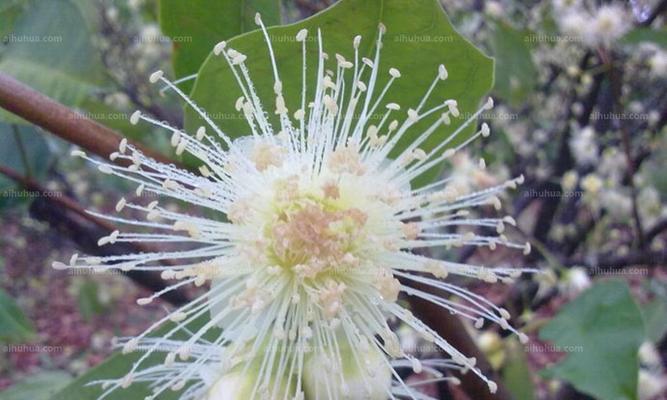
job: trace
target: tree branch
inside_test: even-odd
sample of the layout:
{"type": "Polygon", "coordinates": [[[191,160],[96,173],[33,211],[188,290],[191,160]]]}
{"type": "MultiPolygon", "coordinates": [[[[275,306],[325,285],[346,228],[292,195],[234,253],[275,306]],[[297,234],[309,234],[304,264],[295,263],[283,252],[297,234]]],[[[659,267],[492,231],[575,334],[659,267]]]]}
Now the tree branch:
{"type": "MultiPolygon", "coordinates": [[[[452,314],[445,311],[439,306],[427,300],[412,295],[409,300],[414,309],[416,316],[433,329],[450,344],[468,357],[476,357],[477,365],[481,372],[498,384],[498,391],[494,394],[490,393],[487,384],[477,376],[470,372],[464,375],[457,376],[461,381],[461,387],[470,398],[476,400],[512,400],[512,396],[496,375],[486,357],[471,338],[459,318],[452,314]]],[[[402,283],[428,293],[433,292],[428,286],[415,282],[402,282],[402,283]]]]}
{"type": "MultiPolygon", "coordinates": [[[[97,245],[97,238],[107,235],[117,229],[108,221],[97,218],[86,212],[82,207],[69,197],[64,196],[49,196],[51,192],[32,179],[23,176],[17,172],[4,166],[0,165],[0,173],[13,180],[29,191],[39,192],[41,196],[36,199],[31,207],[31,213],[38,219],[46,222],[56,229],[67,232],[66,236],[74,241],[81,249],[87,253],[99,256],[117,255],[135,252],[152,252],[157,250],[146,243],[123,243],[109,244],[102,247],[97,245]]],[[[168,287],[158,273],[143,271],[122,272],[138,284],[152,291],[156,292],[168,287]]],[[[181,305],[188,301],[188,295],[179,288],[165,293],[161,298],[174,305],[181,305]]],[[[173,264],[167,260],[165,264],[173,264]]]]}
{"type": "Polygon", "coordinates": [[[592,260],[577,258],[567,260],[563,263],[568,266],[584,266],[594,270],[598,269],[621,270],[625,268],[639,266],[652,267],[663,266],[667,265],[667,251],[653,251],[640,250],[619,256],[613,254],[605,255],[601,255],[592,260]]]}
{"type": "MultiPolygon", "coordinates": [[[[18,81],[5,73],[0,73],[0,107],[24,119],[37,125],[69,142],[74,143],[92,153],[105,158],[117,150],[123,136],[108,128],[78,113],[18,81]]],[[[146,155],[158,161],[169,164],[175,162],[160,154],[137,143],[132,144],[146,155]]]]}

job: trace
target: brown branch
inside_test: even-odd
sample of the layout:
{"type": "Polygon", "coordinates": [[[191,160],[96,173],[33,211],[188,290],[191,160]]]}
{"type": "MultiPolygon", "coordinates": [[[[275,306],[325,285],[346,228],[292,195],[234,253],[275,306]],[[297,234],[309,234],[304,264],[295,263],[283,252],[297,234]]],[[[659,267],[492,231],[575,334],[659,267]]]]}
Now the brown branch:
{"type": "Polygon", "coordinates": [[[649,26],[654,22],[657,17],[666,12],[667,12],[667,0],[662,0],[645,20],[641,21],[639,25],[642,26],[649,26]]]}
{"type": "Polygon", "coordinates": [[[563,264],[567,266],[583,266],[593,269],[593,273],[597,269],[620,270],[630,267],[642,266],[649,267],[656,267],[667,266],[667,251],[653,251],[639,250],[620,256],[612,254],[608,255],[601,255],[591,260],[578,258],[568,259],[563,264]]]}
{"type": "MultiPolygon", "coordinates": [[[[638,190],[634,182],[634,177],[636,173],[636,167],[632,152],[632,148],[629,129],[624,120],[619,120],[619,126],[621,133],[621,141],[627,164],[628,185],[631,190],[632,211],[633,223],[637,241],[638,248],[644,248],[645,242],[643,231],[643,227],[639,212],[638,199],[638,190]]],[[[613,95],[615,112],[622,114],[624,110],[621,103],[622,91],[622,72],[613,62],[611,53],[604,52],[603,57],[608,68],[608,73],[611,84],[613,95]]]]}
{"type": "MultiPolygon", "coordinates": [[[[124,136],[78,113],[20,82],[8,75],[0,72],[0,107],[20,117],[41,127],[67,141],[74,143],[92,153],[105,158],[117,150],[119,144],[124,136]]],[[[146,155],[158,161],[169,164],[175,162],[162,155],[139,144],[133,142],[134,146],[146,155]]]]}
{"type": "MultiPolygon", "coordinates": [[[[474,357],[478,360],[476,366],[488,377],[497,383],[498,389],[495,394],[490,393],[488,386],[485,382],[472,372],[457,376],[461,381],[461,388],[473,400],[511,400],[512,396],[495,373],[485,356],[467,332],[459,318],[435,304],[427,300],[412,295],[409,300],[415,311],[415,315],[437,332],[440,336],[459,351],[469,357],[474,357]]],[[[428,293],[432,292],[431,288],[418,282],[403,282],[403,284],[428,293]]]]}
{"type": "MultiPolygon", "coordinates": [[[[0,165],[0,174],[4,175],[16,182],[27,190],[42,194],[33,203],[31,210],[34,216],[67,233],[67,237],[72,239],[85,252],[99,256],[125,254],[133,252],[152,252],[157,250],[153,247],[144,243],[118,243],[101,247],[97,245],[97,238],[107,235],[117,229],[115,225],[105,220],[96,217],[86,212],[77,202],[66,196],[51,196],[52,191],[45,188],[37,182],[20,174],[12,169],[0,165]]],[[[121,272],[140,285],[154,292],[162,290],[167,286],[158,273],[146,271],[121,272]]],[[[166,292],[161,298],[174,305],[181,305],[188,301],[188,296],[181,289],[166,292]]],[[[166,260],[164,264],[173,264],[170,260],[166,260]]]]}
{"type": "MultiPolygon", "coordinates": [[[[114,225],[104,220],[95,217],[85,211],[80,205],[70,198],[65,196],[60,196],[56,197],[51,197],[54,203],[60,207],[65,208],[74,212],[90,222],[95,224],[102,228],[111,232],[115,229],[114,225]]],[[[0,174],[4,175],[17,183],[29,191],[39,192],[41,194],[46,194],[50,192],[35,181],[27,177],[25,177],[16,171],[0,164],[0,174]]]]}
{"type": "Polygon", "coordinates": [[[646,244],[649,245],[653,240],[654,239],[663,232],[667,230],[667,218],[665,219],[659,220],[659,221],[655,223],[655,225],[648,230],[645,236],[646,244]]]}

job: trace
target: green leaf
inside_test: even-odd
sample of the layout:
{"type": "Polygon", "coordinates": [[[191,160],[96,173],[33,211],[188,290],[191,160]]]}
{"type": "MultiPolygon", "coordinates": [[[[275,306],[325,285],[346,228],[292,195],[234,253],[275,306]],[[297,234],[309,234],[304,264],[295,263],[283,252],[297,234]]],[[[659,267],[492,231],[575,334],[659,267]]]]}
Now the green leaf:
{"type": "MultiPolygon", "coordinates": [[[[180,78],[195,74],[215,44],[256,28],[254,17],[257,12],[261,12],[264,23],[268,26],[280,24],[280,0],[191,0],[187,1],[177,0],[161,0],[159,4],[159,15],[160,25],[164,33],[173,39],[173,65],[176,76],[180,78]]],[[[191,83],[181,85],[187,92],[192,87],[191,83]]]]}
{"type": "MultiPolygon", "coordinates": [[[[66,387],[50,398],[50,400],[96,400],[105,391],[98,385],[89,386],[90,381],[121,378],[131,370],[133,364],[142,354],[138,352],[126,355],[116,352],[106,360],[73,381],[66,387]]],[[[152,393],[146,384],[134,383],[129,388],[116,390],[104,400],[116,400],[143,399],[152,393]]],[[[147,367],[164,363],[165,353],[157,353],[150,356],[142,366],[147,367]]],[[[208,321],[208,315],[191,323],[186,327],[191,331],[196,331],[208,321]]],[[[159,400],[178,400],[181,393],[169,390],[159,396],[159,400]]],[[[173,324],[167,324],[154,335],[158,337],[173,328],[173,324]]],[[[213,340],[220,331],[209,331],[203,339],[213,340]]],[[[185,333],[181,332],[171,338],[178,340],[186,340],[189,336],[185,333]]]]}
{"type": "Polygon", "coordinates": [[[526,42],[527,34],[514,28],[505,22],[497,21],[494,25],[493,32],[491,36],[491,46],[493,50],[493,54],[496,58],[496,82],[494,90],[501,97],[514,105],[519,105],[525,100],[526,96],[533,91],[537,82],[538,72],[532,60],[530,49],[526,42]]]}
{"type": "MultiPolygon", "coordinates": [[[[3,22],[0,26],[0,43],[5,43],[9,38],[9,34],[13,31],[16,20],[21,13],[23,4],[24,5],[27,0],[7,0],[0,5],[0,18],[3,22]]],[[[0,51],[2,51],[1,47],[0,51]]]]}
{"type": "MultiPolygon", "coordinates": [[[[301,43],[295,41],[295,35],[303,28],[308,29],[307,50],[308,77],[307,81],[308,99],[312,98],[316,81],[317,58],[317,30],[321,28],[325,51],[330,55],[327,68],[335,69],[335,53],[354,61],[352,42],[356,35],[361,35],[360,56],[373,57],[379,22],[383,23],[388,27],[383,46],[377,84],[377,94],[389,79],[388,68],[395,67],[401,71],[402,77],[396,81],[384,98],[386,102],[398,102],[403,109],[392,116],[405,119],[407,109],[418,105],[437,73],[439,63],[446,64],[450,77],[437,85],[424,109],[440,104],[446,99],[457,99],[462,117],[477,110],[480,98],[490,89],[493,82],[493,62],[454,30],[442,8],[436,0],[378,0],[372,1],[342,0],[320,14],[292,25],[269,28],[269,32],[276,57],[286,103],[291,114],[300,107],[302,71],[301,43]]],[[[209,55],[199,72],[192,97],[229,136],[236,138],[251,133],[247,124],[234,109],[234,105],[241,92],[224,58],[209,55]]],[[[227,45],[248,56],[246,63],[264,108],[275,122],[275,98],[271,65],[262,33],[256,31],[231,39],[227,45]]],[[[446,138],[463,120],[459,118],[432,136],[420,147],[428,151],[446,138]]],[[[396,154],[403,149],[435,119],[425,119],[409,130],[396,149],[396,154]]],[[[186,110],[186,127],[192,131],[201,123],[191,110],[186,110]]],[[[476,128],[471,126],[456,139],[463,140],[476,128]]],[[[351,80],[349,71],[345,76],[351,80]]]]}
{"type": "Polygon", "coordinates": [[[7,295],[4,291],[0,290],[0,342],[7,343],[15,343],[31,339],[35,333],[33,325],[16,304],[12,298],[7,295]]]}
{"type": "Polygon", "coordinates": [[[55,393],[66,385],[71,380],[71,376],[64,372],[52,371],[50,372],[43,372],[29,377],[0,393],[0,400],[46,400],[55,393]]]}
{"type": "MultiPolygon", "coordinates": [[[[90,19],[90,10],[79,0],[60,0],[38,1],[33,0],[29,2],[25,10],[16,22],[14,31],[7,36],[7,42],[0,61],[0,70],[14,77],[41,92],[69,106],[77,105],[95,88],[103,82],[104,74],[101,61],[91,41],[93,23],[90,19]]],[[[0,118],[14,122],[23,121],[3,111],[0,118]]]]}
{"type": "MultiPolygon", "coordinates": [[[[125,355],[116,353],[106,360],[80,377],[72,381],[68,386],[57,392],[49,400],[95,400],[104,392],[99,385],[87,386],[91,382],[97,380],[112,379],[124,376],[130,369],[132,365],[141,355],[137,354],[125,355]]],[[[128,389],[120,389],[115,391],[104,399],[113,400],[143,399],[152,393],[145,384],[134,383],[128,389]]],[[[160,400],[178,400],[180,393],[169,390],[165,394],[160,396],[160,400]]],[[[158,358],[156,354],[148,360],[146,365],[155,365],[164,361],[164,357],[158,358]]]]}
{"type": "Polygon", "coordinates": [[[621,43],[628,44],[632,45],[637,44],[644,42],[650,42],[662,47],[663,49],[667,49],[667,29],[636,28],[629,32],[621,39],[621,43]]]}
{"type": "Polygon", "coordinates": [[[513,394],[515,399],[528,400],[534,400],[536,392],[528,363],[523,346],[519,344],[516,340],[510,340],[507,345],[508,349],[508,358],[503,369],[503,381],[509,391],[513,394]]]}
{"type": "Polygon", "coordinates": [[[656,299],[641,307],[642,314],[646,329],[646,334],[648,339],[653,342],[656,343],[660,342],[667,332],[667,300],[658,296],[656,299]]]}
{"type": "Polygon", "coordinates": [[[638,349],[644,338],[644,328],[639,310],[632,297],[627,284],[622,281],[612,280],[598,283],[563,308],[540,332],[540,339],[553,341],[554,345],[564,349],[572,349],[563,361],[543,371],[546,376],[566,380],[579,390],[600,399],[611,400],[632,400],[637,398],[638,358],[638,349]]]}

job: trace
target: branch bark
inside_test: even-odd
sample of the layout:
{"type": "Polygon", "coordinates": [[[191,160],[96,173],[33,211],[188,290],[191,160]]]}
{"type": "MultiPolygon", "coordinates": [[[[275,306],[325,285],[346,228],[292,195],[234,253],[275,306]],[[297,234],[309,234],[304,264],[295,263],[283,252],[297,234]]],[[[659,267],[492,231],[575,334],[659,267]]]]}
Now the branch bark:
{"type": "MultiPolygon", "coordinates": [[[[37,125],[67,141],[76,144],[90,152],[102,157],[106,158],[113,152],[117,150],[123,136],[112,130],[78,113],[20,82],[5,73],[0,73],[0,107],[24,119],[37,125]]],[[[166,163],[176,163],[160,154],[137,143],[132,144],[146,155],[158,161],[166,163]]]]}
{"type": "MultiPolygon", "coordinates": [[[[497,377],[485,356],[469,335],[459,318],[445,311],[441,307],[426,300],[414,296],[409,298],[410,304],[414,307],[415,315],[437,332],[442,338],[468,357],[475,357],[477,361],[477,367],[488,377],[497,383],[498,389],[495,394],[490,393],[488,386],[483,380],[471,372],[457,376],[461,381],[461,387],[470,398],[476,400],[513,400],[511,394],[504,386],[501,380],[497,377]]],[[[414,282],[401,282],[418,290],[430,293],[431,289],[425,285],[414,282]]]]}
{"type": "MultiPolygon", "coordinates": [[[[101,247],[97,245],[97,238],[107,235],[117,229],[115,225],[107,221],[95,217],[86,212],[82,207],[69,197],[45,195],[50,191],[33,180],[23,176],[14,170],[0,165],[0,174],[4,175],[16,182],[27,190],[42,194],[33,203],[31,207],[31,214],[38,219],[48,223],[55,229],[65,232],[67,237],[72,239],[84,252],[98,256],[103,256],[125,254],[135,252],[151,252],[157,250],[146,244],[136,243],[132,244],[118,243],[101,247]]],[[[167,286],[158,273],[146,271],[130,271],[122,273],[138,284],[154,292],[160,291],[167,286]]],[[[188,301],[188,295],[179,288],[164,294],[161,298],[174,305],[182,305],[188,301]]],[[[170,264],[169,260],[164,262],[170,264]]]]}
{"type": "MultiPolygon", "coordinates": [[[[592,260],[577,258],[570,259],[565,261],[563,265],[572,266],[584,266],[593,270],[594,275],[597,269],[612,270],[620,270],[627,268],[640,266],[649,267],[667,266],[667,251],[655,251],[639,250],[628,254],[619,256],[614,254],[602,255],[592,260]]],[[[603,273],[606,271],[600,271],[603,273]]]]}

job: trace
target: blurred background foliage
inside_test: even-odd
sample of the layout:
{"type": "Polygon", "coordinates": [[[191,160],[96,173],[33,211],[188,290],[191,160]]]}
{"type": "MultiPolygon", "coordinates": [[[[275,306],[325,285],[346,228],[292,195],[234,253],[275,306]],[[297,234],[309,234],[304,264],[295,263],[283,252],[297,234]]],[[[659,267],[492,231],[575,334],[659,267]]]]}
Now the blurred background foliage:
{"type": "MultiPolygon", "coordinates": [[[[667,158],[667,53],[666,2],[661,0],[597,1],[442,0],[442,4],[457,31],[495,59],[495,85],[491,91],[498,107],[482,116],[494,133],[489,140],[476,142],[446,169],[464,185],[477,187],[523,173],[527,182],[512,195],[506,212],[517,218],[518,228],[509,234],[529,240],[535,251],[528,256],[466,248],[441,255],[452,259],[531,266],[545,271],[506,289],[462,282],[517,315],[514,323],[532,338],[525,346],[491,327],[470,332],[517,400],[560,399],[667,399],[666,361],[667,357],[667,248],[667,174],[663,171],[667,158]],[[475,170],[480,155],[486,160],[486,170],[475,170]]],[[[67,156],[72,145],[11,114],[0,110],[0,166],[38,184],[49,195],[32,195],[18,182],[0,174],[0,219],[4,230],[0,240],[0,400],[67,398],[69,381],[80,382],[128,363],[114,358],[105,362],[112,336],[139,333],[161,306],[136,309],[133,302],[145,289],[121,276],[62,276],[47,268],[52,260],[66,258],[73,250],[92,251],[96,231],[54,205],[53,198],[64,195],[96,210],[111,210],[119,197],[133,189],[125,182],[102,176],[67,156]]],[[[88,117],[165,154],[170,154],[169,138],[157,130],[130,125],[129,114],[136,108],[176,126],[183,126],[186,117],[181,103],[148,85],[147,76],[158,68],[179,79],[196,75],[215,43],[255,29],[254,12],[260,9],[268,26],[295,22],[329,7],[334,1],[296,0],[215,1],[211,0],[0,0],[0,70],[88,117]]],[[[418,46],[438,44],[438,35],[404,36],[404,44],[418,46]]],[[[467,399],[466,394],[454,387],[441,389],[442,399],[467,399]]],[[[485,82],[464,82],[476,88],[468,103],[483,93],[485,82]]],[[[424,1],[404,0],[406,12],[424,1]]],[[[433,61],[431,52],[421,52],[418,60],[433,61]]],[[[180,85],[190,91],[195,80],[187,79],[180,85]]]]}

